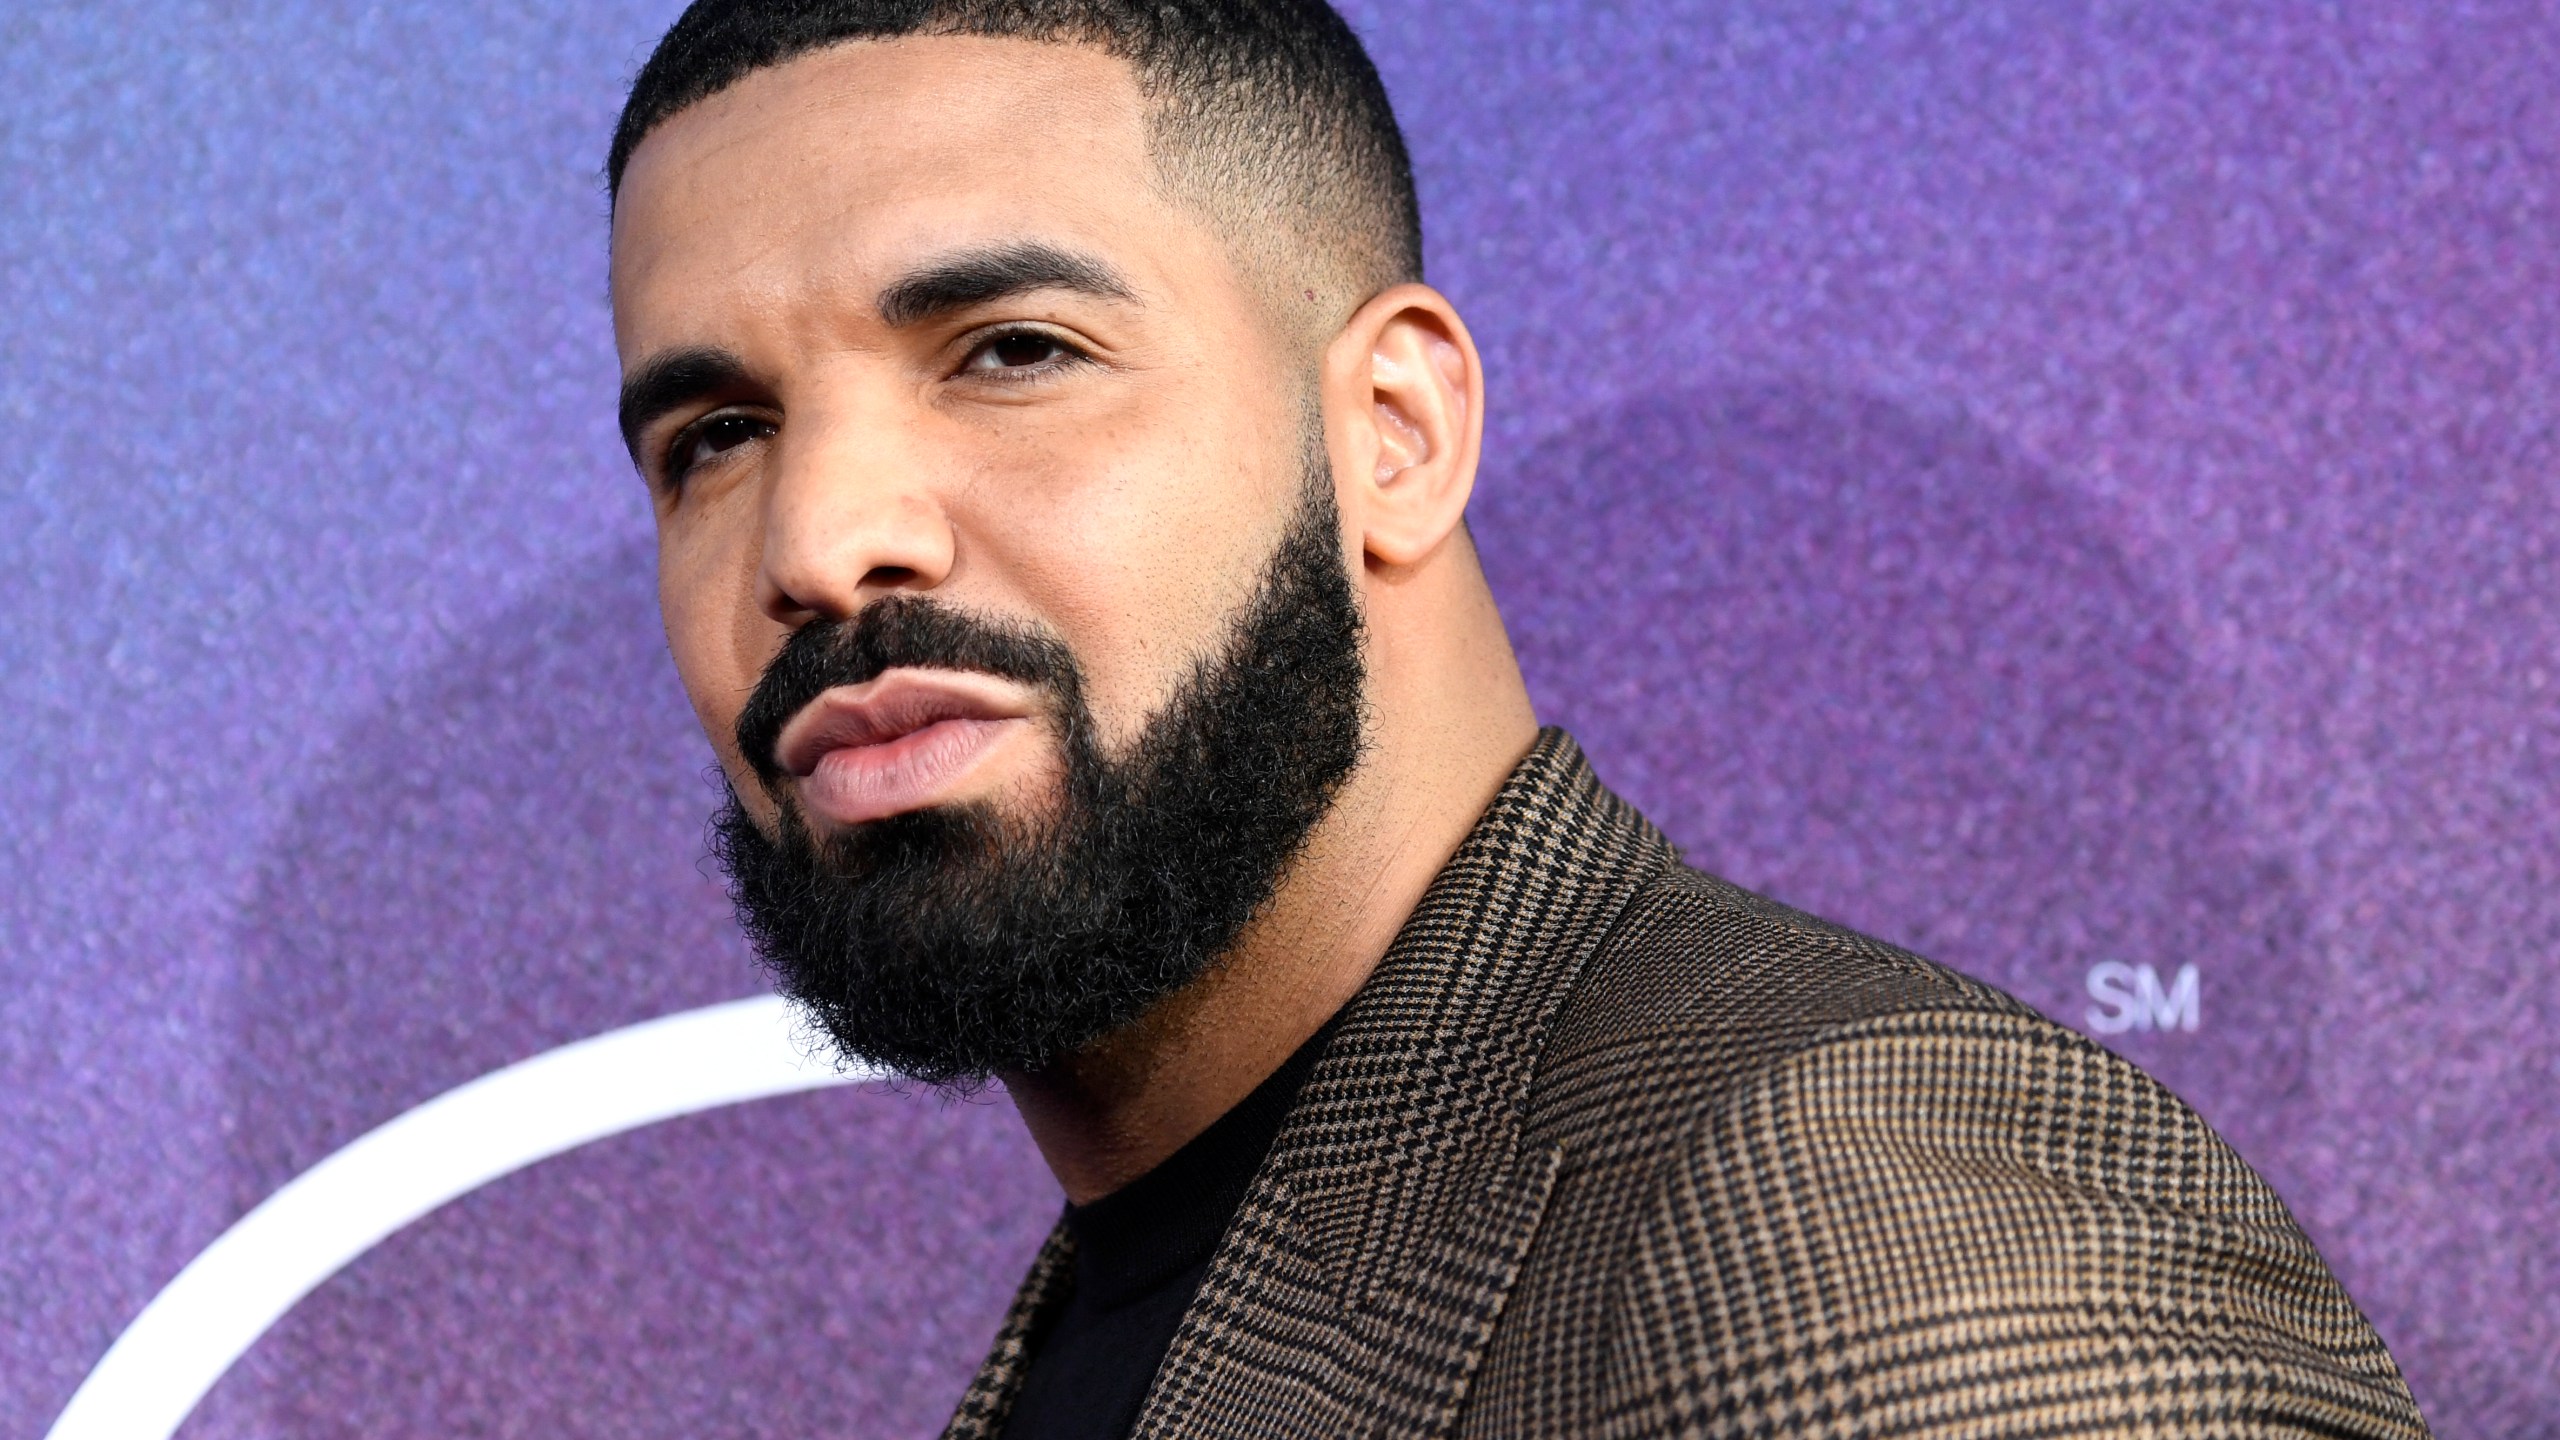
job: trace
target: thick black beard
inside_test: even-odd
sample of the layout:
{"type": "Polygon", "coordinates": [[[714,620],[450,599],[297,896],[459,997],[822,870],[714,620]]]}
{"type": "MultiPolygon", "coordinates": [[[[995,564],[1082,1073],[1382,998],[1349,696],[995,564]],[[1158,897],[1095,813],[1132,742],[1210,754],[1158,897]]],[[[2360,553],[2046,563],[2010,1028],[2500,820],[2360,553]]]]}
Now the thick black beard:
{"type": "Polygon", "coordinates": [[[1212,968],[1269,899],[1362,753],[1364,680],[1359,613],[1343,554],[1330,476],[1312,463],[1305,498],[1221,651],[1195,670],[1124,757],[1101,754],[1073,655],[1047,632],[997,626],[916,595],[876,600],[848,622],[813,622],[794,634],[764,676],[738,722],[740,749],[771,787],[773,742],[786,719],[828,687],[861,683],[897,665],[982,670],[1039,688],[1065,762],[1060,796],[1046,816],[1009,820],[987,805],[945,807],[882,818],[818,844],[792,800],[781,797],[778,835],[768,837],[731,794],[713,825],[713,850],[728,873],[739,919],[766,968],[848,1056],[932,1085],[968,1090],[995,1072],[1043,1069],[1129,1023],[1212,968]]]}

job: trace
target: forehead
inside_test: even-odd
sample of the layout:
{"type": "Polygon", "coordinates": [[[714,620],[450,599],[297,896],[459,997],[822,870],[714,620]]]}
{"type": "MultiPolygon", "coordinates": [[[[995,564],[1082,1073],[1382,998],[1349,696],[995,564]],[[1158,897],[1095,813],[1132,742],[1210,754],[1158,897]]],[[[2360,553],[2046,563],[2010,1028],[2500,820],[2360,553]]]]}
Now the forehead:
{"type": "Polygon", "coordinates": [[[617,201],[611,252],[617,336],[626,357],[682,337],[650,333],[711,308],[734,314],[804,305],[818,292],[862,293],[920,256],[972,245],[1035,238],[1105,256],[1141,279],[1199,257],[1205,237],[1197,221],[1165,199],[1149,158],[1145,104],[1129,65],[1093,46],[968,37],[911,37],[836,45],[757,72],[663,122],[633,153],[617,201]]]}

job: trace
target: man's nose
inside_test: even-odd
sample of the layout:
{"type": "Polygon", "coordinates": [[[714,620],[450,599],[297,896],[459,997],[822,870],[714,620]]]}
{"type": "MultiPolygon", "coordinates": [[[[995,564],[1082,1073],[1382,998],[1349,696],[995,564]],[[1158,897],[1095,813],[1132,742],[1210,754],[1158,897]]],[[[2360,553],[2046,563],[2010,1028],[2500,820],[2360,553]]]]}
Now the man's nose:
{"type": "Polygon", "coordinates": [[[849,617],[882,593],[931,589],[949,577],[957,541],[927,461],[890,426],[848,419],[837,423],[783,430],[770,473],[758,594],[765,613],[786,625],[849,617]]]}

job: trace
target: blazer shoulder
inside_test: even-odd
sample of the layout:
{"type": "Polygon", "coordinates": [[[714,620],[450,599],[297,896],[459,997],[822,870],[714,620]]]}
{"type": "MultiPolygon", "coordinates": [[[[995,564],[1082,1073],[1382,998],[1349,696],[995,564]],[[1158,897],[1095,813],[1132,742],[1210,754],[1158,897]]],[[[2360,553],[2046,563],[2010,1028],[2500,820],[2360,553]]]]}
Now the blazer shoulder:
{"type": "Polygon", "coordinates": [[[1685,865],[1672,865],[1645,883],[1587,962],[1549,1032],[1532,1090],[1530,1129],[1574,1156],[1623,1157],[1624,1148],[1658,1149],[1668,1135],[1727,1090],[1843,1028],[1888,1015],[1932,1011],[1988,1012],[2032,1017],[2036,1012],[2001,991],[1906,950],[1792,908],[1685,865]]]}
{"type": "Polygon", "coordinates": [[[1731,1428],[1811,1435],[2043,1434],[2037,1415],[2069,1414],[2105,1433],[2424,1437],[2427,1428],[2384,1345],[2273,1192],[2193,1111],[2129,1062],[2033,1014],[1977,1009],[1899,1012],[1840,1027],[1757,1073],[1684,1128],[1616,1280],[1612,1320],[1613,1429],[1685,1433],[1709,1407],[1731,1428]]]}
{"type": "Polygon", "coordinates": [[[1683,996],[1683,1011],[1694,1023],[1751,1027],[1792,1016],[1821,1028],[1917,1009],[1987,1009],[2032,1014],[2032,1010],[1997,988],[1898,946],[1821,918],[1684,864],[1667,868],[1642,890],[1588,971],[1583,991],[1595,1003],[1657,991],[1683,996]]]}
{"type": "Polygon", "coordinates": [[[1580,1256],[1565,1284],[1600,1322],[1575,1330],[1603,1352],[1568,1368],[1591,1378],[1600,1433],[2035,1434],[2056,1413],[2156,1435],[2313,1433],[2414,1438],[2426,1429],[2385,1349],[2273,1192],[2195,1113],[2136,1067],[1985,983],[1696,871],[1678,866],[1648,881],[1591,956],[1551,1030],[1533,1089],[1527,1137],[1562,1150],[1568,1180],[1547,1243],[1580,1256]]]}

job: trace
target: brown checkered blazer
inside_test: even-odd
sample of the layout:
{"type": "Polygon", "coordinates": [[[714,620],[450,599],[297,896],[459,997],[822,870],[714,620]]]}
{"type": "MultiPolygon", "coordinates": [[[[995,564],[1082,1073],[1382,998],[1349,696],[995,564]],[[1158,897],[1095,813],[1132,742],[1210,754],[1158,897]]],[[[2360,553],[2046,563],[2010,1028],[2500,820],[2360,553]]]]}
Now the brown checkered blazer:
{"type": "MultiPolygon", "coordinates": [[[[1683,867],[1668,842],[1596,780],[1571,739],[1551,729],[1523,761],[1356,998],[1286,1121],[1160,1368],[1135,1433],[1153,1440],[1283,1436],[2424,1436],[2424,1423],[2383,1345],[2272,1192],[2191,1110],[2133,1067],[1989,987],[1683,867]]],[[[1045,1244],[946,1438],[997,1437],[1022,1376],[1030,1337],[1064,1299],[1071,1271],[1063,1229],[1045,1244]]]]}

